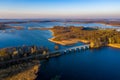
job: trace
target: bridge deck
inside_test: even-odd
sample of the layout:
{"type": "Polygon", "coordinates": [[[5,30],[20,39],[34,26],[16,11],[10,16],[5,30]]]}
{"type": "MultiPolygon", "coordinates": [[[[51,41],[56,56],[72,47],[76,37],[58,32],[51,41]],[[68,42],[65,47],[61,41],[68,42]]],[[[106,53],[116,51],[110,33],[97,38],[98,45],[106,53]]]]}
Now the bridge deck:
{"type": "Polygon", "coordinates": [[[77,49],[77,48],[82,49],[80,48],[88,47],[88,49],[90,45],[88,44],[86,45],[84,45],[72,47],[60,50],[53,51],[52,53],[61,52],[68,50],[77,49]]]}

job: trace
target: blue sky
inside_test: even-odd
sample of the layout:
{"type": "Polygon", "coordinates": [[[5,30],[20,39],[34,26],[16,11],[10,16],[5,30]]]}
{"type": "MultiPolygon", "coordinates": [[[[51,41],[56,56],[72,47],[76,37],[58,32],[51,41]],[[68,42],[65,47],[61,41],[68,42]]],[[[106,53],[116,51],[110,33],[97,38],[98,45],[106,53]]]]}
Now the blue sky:
{"type": "Polygon", "coordinates": [[[0,18],[119,18],[120,16],[120,0],[0,0],[0,18]]]}

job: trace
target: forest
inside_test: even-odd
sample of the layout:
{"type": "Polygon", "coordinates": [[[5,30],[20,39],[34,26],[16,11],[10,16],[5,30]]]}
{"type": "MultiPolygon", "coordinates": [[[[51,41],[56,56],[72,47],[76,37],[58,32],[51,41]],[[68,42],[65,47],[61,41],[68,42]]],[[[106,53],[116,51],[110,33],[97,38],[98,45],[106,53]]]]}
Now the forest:
{"type": "Polygon", "coordinates": [[[86,40],[90,42],[91,47],[97,48],[102,46],[106,46],[108,44],[120,44],[120,32],[115,30],[116,29],[91,29],[93,28],[89,29],[85,28],[82,26],[79,27],[73,26],[66,27],[62,26],[55,26],[51,29],[54,33],[54,38],[55,36],[54,40],[59,41],[64,40],[75,39],[86,40]]]}
{"type": "Polygon", "coordinates": [[[45,53],[46,55],[49,50],[48,48],[44,47],[39,47],[34,45],[32,46],[28,46],[14,47],[0,49],[0,62],[5,61],[14,60],[27,57],[35,55],[42,54],[44,55],[45,53]]]}

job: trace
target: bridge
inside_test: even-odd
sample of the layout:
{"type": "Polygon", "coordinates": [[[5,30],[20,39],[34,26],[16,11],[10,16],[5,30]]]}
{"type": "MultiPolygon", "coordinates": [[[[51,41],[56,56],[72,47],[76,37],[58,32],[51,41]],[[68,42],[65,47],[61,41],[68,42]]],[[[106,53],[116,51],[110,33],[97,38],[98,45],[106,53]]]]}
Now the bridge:
{"type": "Polygon", "coordinates": [[[81,50],[89,49],[90,48],[90,44],[84,44],[86,45],[77,46],[64,49],[51,52],[53,53],[57,53],[57,52],[61,53],[65,53],[74,51],[81,50]]]}
{"type": "Polygon", "coordinates": [[[74,51],[74,52],[78,50],[80,51],[81,50],[85,50],[90,48],[90,45],[88,44],[86,45],[84,45],[72,47],[60,50],[58,50],[44,54],[43,56],[43,54],[39,54],[30,56],[17,59],[15,59],[7,61],[0,62],[0,67],[2,67],[2,65],[7,65],[13,63],[18,63],[23,61],[27,61],[37,59],[44,59],[48,58],[46,59],[53,57],[59,56],[64,54],[67,53],[74,51]]]}

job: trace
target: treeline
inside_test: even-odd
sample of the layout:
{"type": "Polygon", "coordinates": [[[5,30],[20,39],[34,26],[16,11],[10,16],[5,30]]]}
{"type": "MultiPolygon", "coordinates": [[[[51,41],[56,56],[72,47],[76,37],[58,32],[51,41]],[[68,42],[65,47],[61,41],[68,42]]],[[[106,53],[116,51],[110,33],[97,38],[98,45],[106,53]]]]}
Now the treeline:
{"type": "Polygon", "coordinates": [[[26,46],[18,47],[6,48],[0,49],[0,62],[4,61],[8,61],[13,59],[17,59],[26,57],[39,54],[47,54],[48,51],[49,53],[49,49],[45,47],[40,47],[33,45],[35,46],[26,46]]]}
{"type": "Polygon", "coordinates": [[[91,30],[84,29],[84,27],[82,26],[78,27],[72,26],[67,27],[61,26],[54,26],[52,29],[54,33],[55,38],[53,39],[58,41],[72,39],[77,39],[75,38],[82,40],[88,40],[90,43],[92,47],[98,47],[103,46],[107,44],[113,44],[115,43],[120,44],[120,32],[117,31],[112,29],[107,29],[103,30],[101,29],[95,30],[91,29],[91,30]]]}

